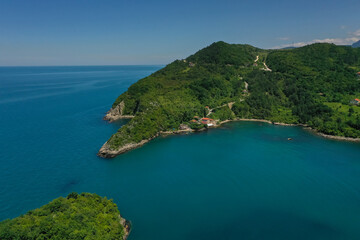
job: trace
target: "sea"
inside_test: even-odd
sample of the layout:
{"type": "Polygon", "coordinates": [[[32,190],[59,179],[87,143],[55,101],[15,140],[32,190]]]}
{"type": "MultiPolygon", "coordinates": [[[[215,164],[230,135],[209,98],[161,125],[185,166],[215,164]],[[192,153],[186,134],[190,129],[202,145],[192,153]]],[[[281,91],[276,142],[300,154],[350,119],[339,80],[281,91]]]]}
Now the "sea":
{"type": "Polygon", "coordinates": [[[132,229],[129,240],[178,240],[182,239],[211,240],[227,239],[278,240],[360,239],[360,143],[325,139],[299,127],[278,126],[257,122],[230,122],[219,128],[193,134],[159,137],[141,147],[112,159],[98,158],[96,153],[109,137],[128,121],[123,120],[110,124],[102,119],[117,97],[138,80],[158,70],[164,66],[65,66],[61,67],[0,67],[0,221],[18,216],[43,205],[60,196],[64,197],[71,192],[86,192],[95,193],[113,200],[117,205],[122,216],[132,222],[132,229]]]}

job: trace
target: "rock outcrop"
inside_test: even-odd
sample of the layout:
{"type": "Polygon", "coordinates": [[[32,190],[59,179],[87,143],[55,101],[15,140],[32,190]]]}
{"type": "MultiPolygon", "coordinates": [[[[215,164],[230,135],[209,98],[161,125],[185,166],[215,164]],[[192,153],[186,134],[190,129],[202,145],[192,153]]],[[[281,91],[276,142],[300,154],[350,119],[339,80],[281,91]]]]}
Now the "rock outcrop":
{"type": "Polygon", "coordinates": [[[131,222],[125,219],[120,216],[120,223],[124,228],[125,235],[123,236],[123,240],[126,240],[128,237],[130,233],[131,229],[131,222]]]}
{"type": "Polygon", "coordinates": [[[146,139],[141,141],[137,143],[130,143],[126,144],[121,147],[117,149],[111,149],[108,143],[107,142],[102,146],[97,155],[100,157],[107,158],[113,158],[123,153],[127,152],[131,150],[139,147],[143,145],[153,139],[157,137],[160,134],[158,134],[152,138],[146,139]]]}
{"type": "Polygon", "coordinates": [[[113,122],[120,119],[125,119],[132,118],[135,116],[131,115],[123,115],[123,110],[124,112],[125,105],[124,101],[123,101],[114,108],[110,109],[104,117],[103,119],[109,121],[109,122],[113,122]]]}

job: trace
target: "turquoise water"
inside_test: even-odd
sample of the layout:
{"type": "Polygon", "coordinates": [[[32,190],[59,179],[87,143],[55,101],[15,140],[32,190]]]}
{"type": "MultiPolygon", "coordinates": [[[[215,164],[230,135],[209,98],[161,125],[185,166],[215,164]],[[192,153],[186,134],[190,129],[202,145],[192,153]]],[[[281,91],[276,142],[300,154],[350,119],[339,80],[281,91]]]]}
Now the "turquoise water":
{"type": "Polygon", "coordinates": [[[297,127],[275,126],[263,123],[247,122],[229,123],[220,128],[196,134],[161,137],[140,148],[110,160],[98,158],[96,154],[101,145],[125,122],[121,121],[115,124],[109,124],[101,119],[116,97],[139,79],[157,70],[161,66],[109,66],[105,67],[42,67],[0,68],[0,220],[15,217],[70,192],[94,192],[114,199],[124,217],[132,221],[134,227],[129,240],[150,239],[277,239],[360,239],[360,144],[323,139],[297,127]],[[294,141],[286,141],[289,136],[294,141]]]}

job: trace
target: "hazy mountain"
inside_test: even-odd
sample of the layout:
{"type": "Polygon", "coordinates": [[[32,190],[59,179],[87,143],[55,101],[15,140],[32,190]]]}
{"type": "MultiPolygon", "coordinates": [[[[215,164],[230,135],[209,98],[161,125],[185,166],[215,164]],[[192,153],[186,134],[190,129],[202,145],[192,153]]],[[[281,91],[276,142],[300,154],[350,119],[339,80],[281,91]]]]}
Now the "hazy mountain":
{"type": "Polygon", "coordinates": [[[352,45],[353,48],[357,48],[360,47],[360,40],[358,41],[353,44],[352,45]]]}

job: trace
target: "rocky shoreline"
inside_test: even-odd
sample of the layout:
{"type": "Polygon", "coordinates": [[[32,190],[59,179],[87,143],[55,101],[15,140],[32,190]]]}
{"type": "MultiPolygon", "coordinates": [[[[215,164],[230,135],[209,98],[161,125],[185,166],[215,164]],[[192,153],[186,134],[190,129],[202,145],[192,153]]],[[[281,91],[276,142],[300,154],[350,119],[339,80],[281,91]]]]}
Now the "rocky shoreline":
{"type": "Polygon", "coordinates": [[[315,129],[306,126],[304,129],[312,132],[313,133],[322,137],[334,140],[345,141],[356,142],[360,142],[360,138],[355,138],[340,136],[330,135],[319,132],[315,129]]]}
{"type": "MultiPolygon", "coordinates": [[[[107,142],[102,146],[97,155],[104,158],[113,158],[121,154],[140,147],[155,138],[161,135],[164,136],[178,134],[186,134],[194,132],[204,131],[208,129],[205,128],[197,130],[189,129],[169,131],[162,131],[157,134],[153,137],[148,139],[143,140],[138,143],[130,143],[123,146],[115,150],[111,149],[107,142]]],[[[273,122],[269,120],[261,119],[230,119],[220,122],[215,126],[209,128],[216,128],[221,126],[222,124],[235,121],[245,121],[258,122],[262,122],[275,125],[286,126],[300,126],[307,130],[311,131],[315,134],[325,138],[336,140],[356,142],[360,142],[360,138],[353,138],[338,136],[330,135],[322,133],[304,124],[290,124],[278,122],[273,122]]],[[[127,116],[116,116],[110,119],[119,119],[124,118],[127,116]]],[[[104,117],[104,121],[105,120],[111,121],[104,117]]],[[[116,112],[119,114],[119,111],[116,112]]],[[[107,115],[109,114],[110,110],[107,115]]]]}
{"type": "Polygon", "coordinates": [[[340,136],[331,135],[322,133],[312,128],[305,124],[290,124],[277,122],[273,122],[268,120],[260,119],[237,119],[233,120],[226,120],[220,123],[220,125],[227,122],[236,121],[245,121],[264,122],[270,124],[284,126],[297,126],[302,127],[306,130],[308,130],[315,134],[325,138],[336,140],[344,141],[359,142],[360,142],[360,138],[355,138],[340,136]]]}
{"type": "Polygon", "coordinates": [[[111,149],[107,142],[102,146],[97,154],[99,157],[106,158],[113,158],[119,155],[142,146],[153,139],[161,135],[161,136],[165,136],[177,134],[184,134],[201,131],[205,131],[206,129],[197,130],[197,131],[190,129],[188,130],[184,130],[166,131],[162,131],[158,133],[158,134],[151,138],[142,140],[138,143],[130,143],[123,146],[115,150],[111,149]]]}
{"type": "Polygon", "coordinates": [[[131,231],[131,222],[125,219],[120,216],[120,223],[124,228],[125,235],[123,236],[123,240],[126,240],[128,237],[131,231]]]}
{"type": "Polygon", "coordinates": [[[139,147],[143,145],[153,139],[157,137],[158,135],[155,136],[151,138],[142,140],[138,143],[132,143],[126,144],[123,146],[115,150],[111,149],[107,142],[102,146],[97,155],[100,157],[105,158],[113,158],[121,154],[129,151],[139,147]]]}

